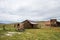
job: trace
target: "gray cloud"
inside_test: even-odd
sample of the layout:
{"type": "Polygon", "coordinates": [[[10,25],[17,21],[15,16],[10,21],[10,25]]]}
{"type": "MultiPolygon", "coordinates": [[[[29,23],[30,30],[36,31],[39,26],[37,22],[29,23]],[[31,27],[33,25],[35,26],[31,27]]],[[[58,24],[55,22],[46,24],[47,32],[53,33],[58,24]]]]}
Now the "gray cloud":
{"type": "Polygon", "coordinates": [[[13,19],[16,21],[17,21],[21,20],[19,21],[27,19],[32,20],[45,20],[49,19],[54,18],[60,19],[60,0],[0,0],[0,15],[1,13],[0,18],[2,20],[7,20],[7,17],[8,17],[8,22],[10,17],[11,20],[9,21],[13,21],[13,19]],[[5,15],[9,15],[7,16],[5,15]],[[12,16],[11,17],[11,15],[12,15],[12,16]],[[13,17],[14,18],[12,18],[12,17],[13,17]]]}

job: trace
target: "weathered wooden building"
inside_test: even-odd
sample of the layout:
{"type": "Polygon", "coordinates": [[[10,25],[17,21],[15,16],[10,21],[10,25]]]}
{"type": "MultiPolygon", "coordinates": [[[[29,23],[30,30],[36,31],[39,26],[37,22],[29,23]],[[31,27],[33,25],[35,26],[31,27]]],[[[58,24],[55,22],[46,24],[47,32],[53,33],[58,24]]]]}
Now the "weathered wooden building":
{"type": "Polygon", "coordinates": [[[14,24],[14,26],[16,29],[17,30],[22,29],[26,29],[37,28],[37,25],[39,24],[29,21],[30,20],[26,20],[20,23],[14,24]]]}
{"type": "Polygon", "coordinates": [[[58,21],[56,20],[58,19],[50,19],[50,21],[45,21],[45,25],[48,26],[54,27],[59,26],[60,26],[60,22],[58,21]]]}
{"type": "Polygon", "coordinates": [[[38,25],[36,22],[32,22],[28,20],[24,20],[26,21],[23,21],[24,25],[24,28],[29,28],[27,29],[33,28],[37,28],[37,24],[38,25]]]}
{"type": "Polygon", "coordinates": [[[56,28],[57,24],[57,19],[51,19],[50,21],[50,25],[53,26],[55,26],[56,28]]]}

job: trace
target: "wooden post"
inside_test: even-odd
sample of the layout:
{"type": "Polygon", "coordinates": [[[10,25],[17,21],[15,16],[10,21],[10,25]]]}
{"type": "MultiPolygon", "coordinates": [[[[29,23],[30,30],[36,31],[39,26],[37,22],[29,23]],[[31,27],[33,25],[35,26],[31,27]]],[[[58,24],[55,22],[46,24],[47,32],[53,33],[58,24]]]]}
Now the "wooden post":
{"type": "Polygon", "coordinates": [[[3,25],[3,30],[7,30],[5,28],[5,25],[3,25]]]}

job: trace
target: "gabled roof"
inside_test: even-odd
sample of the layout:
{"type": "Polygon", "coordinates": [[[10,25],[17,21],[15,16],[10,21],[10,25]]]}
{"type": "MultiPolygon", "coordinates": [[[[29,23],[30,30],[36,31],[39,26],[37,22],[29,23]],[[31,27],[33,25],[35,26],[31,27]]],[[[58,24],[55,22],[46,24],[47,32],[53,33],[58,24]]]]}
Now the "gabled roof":
{"type": "Polygon", "coordinates": [[[26,20],[22,22],[26,22],[26,21],[31,23],[32,24],[37,24],[37,22],[29,20],[26,20]]]}

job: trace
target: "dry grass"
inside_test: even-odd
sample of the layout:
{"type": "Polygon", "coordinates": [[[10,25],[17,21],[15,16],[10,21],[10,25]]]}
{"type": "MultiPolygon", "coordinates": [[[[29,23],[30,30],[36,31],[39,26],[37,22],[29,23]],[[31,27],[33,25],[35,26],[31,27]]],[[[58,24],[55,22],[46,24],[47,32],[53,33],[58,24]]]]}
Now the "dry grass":
{"type": "MultiPolygon", "coordinates": [[[[0,29],[0,40],[60,40],[60,27],[49,27],[47,28],[43,27],[45,28],[35,29],[27,29],[23,32],[16,32],[14,28],[13,29],[13,25],[6,25],[6,30],[2,30],[2,27],[0,27],[1,31],[0,29]],[[9,36],[5,34],[11,34],[13,36],[9,36]]],[[[40,27],[40,26],[39,25],[39,27],[40,27]]]]}

